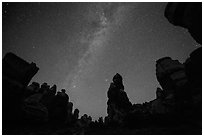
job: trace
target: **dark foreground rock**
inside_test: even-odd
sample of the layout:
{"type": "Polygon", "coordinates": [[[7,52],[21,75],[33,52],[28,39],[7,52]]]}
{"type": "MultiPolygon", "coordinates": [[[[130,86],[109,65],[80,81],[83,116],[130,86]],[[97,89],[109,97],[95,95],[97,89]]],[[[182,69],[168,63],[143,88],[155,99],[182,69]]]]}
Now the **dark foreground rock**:
{"type": "Polygon", "coordinates": [[[39,69],[35,63],[29,63],[12,53],[7,53],[3,59],[3,71],[2,86],[3,84],[2,93],[2,99],[3,97],[2,106],[2,128],[3,134],[21,134],[26,133],[22,130],[27,129],[29,132],[29,128],[34,129],[39,129],[39,127],[43,127],[48,130],[54,127],[67,127],[71,126],[74,127],[78,119],[79,110],[77,109],[73,112],[73,103],[69,101],[69,97],[66,93],[65,89],[57,92],[57,87],[55,84],[51,87],[46,83],[40,84],[36,82],[32,82],[29,86],[28,84],[32,78],[37,72],[39,69]]]}
{"type": "Polygon", "coordinates": [[[116,74],[113,78],[113,82],[112,82],[108,91],[108,107],[107,111],[108,115],[105,117],[105,121],[104,125],[108,127],[112,127],[135,128],[139,129],[142,128],[148,128],[152,126],[156,126],[160,127],[165,126],[170,126],[170,130],[164,129],[169,131],[173,128],[171,126],[175,126],[188,127],[194,126],[196,127],[195,131],[200,131],[199,134],[201,134],[202,122],[202,93],[201,76],[202,72],[200,68],[201,68],[201,48],[198,48],[190,54],[190,56],[184,63],[180,63],[178,60],[174,60],[169,57],[165,57],[160,59],[156,61],[156,75],[157,79],[161,86],[161,88],[157,88],[156,93],[156,99],[146,102],[142,104],[133,104],[129,100],[124,88],[121,74],[116,74]]]}
{"type": "MultiPolygon", "coordinates": [[[[156,76],[160,86],[156,90],[156,99],[140,104],[132,104],[129,100],[127,93],[124,90],[123,80],[121,75],[117,73],[113,78],[113,81],[108,89],[107,116],[103,119],[101,116],[98,120],[92,121],[92,117],[85,114],[79,118],[79,109],[73,110],[73,103],[69,101],[69,97],[64,89],[58,92],[56,84],[51,87],[46,83],[41,84],[34,82],[28,85],[32,78],[39,70],[35,63],[29,63],[12,53],[8,53],[3,59],[2,66],[2,134],[45,135],[65,135],[69,134],[76,135],[80,135],[84,134],[91,135],[129,135],[133,134],[150,135],[173,135],[177,134],[187,135],[202,134],[202,48],[198,48],[190,54],[184,63],[182,63],[169,57],[164,57],[156,61],[156,76]]],[[[201,3],[169,3],[165,11],[165,15],[172,24],[187,28],[194,39],[201,44],[202,40],[201,3]]]]}
{"type": "Polygon", "coordinates": [[[174,25],[179,26],[186,28],[194,39],[200,44],[202,44],[202,2],[171,2],[167,4],[165,11],[165,16],[168,20],[168,21],[174,25]]]}
{"type": "Polygon", "coordinates": [[[123,121],[127,114],[128,114],[132,107],[132,105],[127,96],[126,92],[124,91],[123,80],[122,82],[122,77],[121,75],[117,73],[113,78],[113,82],[110,85],[108,92],[108,103],[107,101],[108,106],[107,110],[108,116],[106,118],[106,122],[110,123],[111,124],[119,124],[123,123],[123,121]]]}

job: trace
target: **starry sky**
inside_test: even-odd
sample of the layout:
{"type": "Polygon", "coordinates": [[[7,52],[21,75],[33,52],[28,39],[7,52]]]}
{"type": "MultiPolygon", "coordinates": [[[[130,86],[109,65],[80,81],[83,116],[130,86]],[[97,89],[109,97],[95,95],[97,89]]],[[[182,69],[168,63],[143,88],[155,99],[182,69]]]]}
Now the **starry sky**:
{"type": "Polygon", "coordinates": [[[164,10],[167,3],[141,3],[137,2],[131,3],[120,3],[116,2],[112,3],[48,3],[4,3],[2,5],[2,57],[8,52],[12,52],[21,57],[29,62],[35,62],[40,69],[30,82],[35,81],[41,83],[46,82],[50,85],[56,84],[59,90],[65,88],[71,100],[74,104],[74,108],[80,109],[80,115],[86,114],[91,115],[93,119],[97,119],[98,117],[107,115],[107,92],[113,77],[116,73],[120,73],[123,77],[124,88],[129,98],[132,103],[142,103],[155,99],[155,95],[156,89],[159,85],[156,79],[156,60],[165,56],[169,56],[183,63],[190,53],[199,46],[185,29],[171,25],[164,16],[164,10]]]}

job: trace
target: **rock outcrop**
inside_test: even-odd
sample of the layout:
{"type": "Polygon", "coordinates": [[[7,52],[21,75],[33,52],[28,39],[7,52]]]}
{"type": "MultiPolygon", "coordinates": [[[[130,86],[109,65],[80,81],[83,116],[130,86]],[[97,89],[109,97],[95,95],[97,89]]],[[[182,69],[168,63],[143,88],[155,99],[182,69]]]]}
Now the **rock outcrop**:
{"type": "Polygon", "coordinates": [[[117,73],[113,78],[113,82],[110,85],[108,92],[108,103],[107,101],[108,106],[107,110],[108,116],[108,120],[111,122],[118,123],[122,123],[124,118],[131,109],[132,107],[132,105],[127,96],[126,92],[124,91],[123,80],[122,82],[122,77],[121,75],[117,73]]]}
{"type": "Polygon", "coordinates": [[[201,89],[202,85],[202,48],[200,48],[202,47],[198,48],[191,53],[189,58],[186,60],[184,64],[186,69],[186,73],[191,84],[195,87],[200,87],[201,89]]]}
{"type": "Polygon", "coordinates": [[[127,127],[144,127],[148,125],[161,125],[166,124],[166,125],[185,122],[193,122],[199,125],[201,120],[202,100],[202,69],[201,71],[202,65],[202,51],[200,47],[190,54],[190,56],[184,63],[180,63],[178,60],[174,60],[169,57],[165,57],[160,59],[156,61],[156,76],[161,88],[157,88],[156,93],[156,99],[140,104],[131,104],[125,92],[121,75],[117,74],[113,77],[113,81],[110,86],[108,92],[108,115],[105,119],[105,124],[106,126],[110,125],[114,123],[113,125],[121,125],[127,127]],[[193,118],[189,121],[189,116],[193,118]]]}
{"type": "Polygon", "coordinates": [[[16,83],[25,87],[25,85],[26,87],[34,75],[38,72],[39,68],[37,67],[35,63],[29,63],[12,53],[8,52],[3,59],[2,64],[2,69],[3,79],[6,80],[7,80],[12,83],[16,83]]]}
{"type": "Polygon", "coordinates": [[[181,115],[183,116],[179,119],[184,119],[188,122],[187,116],[190,116],[195,118],[198,123],[198,119],[201,120],[202,96],[202,48],[198,48],[191,53],[190,56],[183,64],[179,62],[168,57],[163,58],[158,60],[156,66],[156,73],[157,79],[161,86],[163,90],[164,95],[161,100],[160,98],[155,99],[152,103],[152,109],[157,110],[155,109],[161,110],[162,106],[164,108],[163,110],[164,114],[168,114],[181,115]]]}
{"type": "Polygon", "coordinates": [[[168,109],[164,104],[164,101],[165,97],[164,92],[161,88],[157,88],[156,93],[156,99],[152,101],[151,102],[151,113],[154,114],[163,114],[167,113],[168,109]]]}
{"type": "MultiPolygon", "coordinates": [[[[23,103],[24,93],[25,90],[32,77],[36,74],[39,69],[36,65],[35,63],[29,63],[12,53],[7,53],[3,59],[2,64],[2,113],[3,125],[10,126],[12,122],[16,122],[22,119],[22,111],[20,111],[23,103]]],[[[34,93],[29,93],[29,95],[33,94],[34,93]]]]}
{"type": "Polygon", "coordinates": [[[197,117],[200,121],[202,118],[202,49],[201,47],[195,50],[191,53],[189,58],[186,60],[184,64],[186,69],[186,72],[189,82],[190,95],[192,104],[192,111],[194,111],[195,115],[194,117],[197,117]]]}
{"type": "Polygon", "coordinates": [[[25,99],[22,107],[22,112],[23,110],[25,119],[30,121],[37,122],[44,122],[48,121],[48,110],[46,106],[41,103],[41,102],[43,95],[42,93],[37,93],[33,95],[32,95],[25,99]]]}
{"type": "Polygon", "coordinates": [[[168,21],[174,25],[183,27],[188,29],[189,32],[194,39],[200,44],[202,44],[202,2],[171,2],[167,4],[165,11],[165,16],[168,20],[168,21]]]}
{"type": "Polygon", "coordinates": [[[184,86],[187,82],[187,78],[185,70],[185,66],[182,64],[177,60],[173,60],[169,57],[165,57],[156,61],[156,76],[158,81],[164,90],[168,91],[175,90],[177,88],[184,86]]]}
{"type": "Polygon", "coordinates": [[[172,101],[173,100],[174,100],[177,98],[178,101],[185,100],[189,94],[190,90],[189,89],[189,82],[186,73],[185,69],[185,65],[184,65],[177,60],[173,60],[169,57],[165,57],[158,60],[157,59],[156,66],[156,75],[157,79],[161,86],[164,91],[165,98],[172,101]]]}
{"type": "Polygon", "coordinates": [[[74,113],[72,112],[73,108],[73,103],[69,101],[69,97],[67,94],[65,89],[57,92],[57,87],[55,84],[51,87],[46,83],[40,84],[36,82],[32,82],[29,86],[28,84],[33,76],[36,74],[39,68],[33,63],[30,64],[12,53],[7,53],[3,60],[3,78],[2,82],[3,86],[2,92],[3,102],[2,108],[3,114],[3,131],[9,131],[15,128],[17,128],[16,125],[20,126],[24,126],[27,124],[39,124],[37,125],[49,123],[51,127],[51,125],[74,125],[78,119],[79,114],[79,110],[75,109],[74,113]]]}

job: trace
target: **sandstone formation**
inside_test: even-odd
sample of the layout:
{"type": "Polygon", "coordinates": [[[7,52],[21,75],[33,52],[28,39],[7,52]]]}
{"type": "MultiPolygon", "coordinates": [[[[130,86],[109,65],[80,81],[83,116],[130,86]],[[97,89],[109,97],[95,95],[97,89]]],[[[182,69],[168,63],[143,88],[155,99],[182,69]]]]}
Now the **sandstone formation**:
{"type": "Polygon", "coordinates": [[[3,116],[3,130],[8,132],[13,129],[16,125],[21,126],[27,124],[38,124],[53,123],[50,125],[64,124],[68,125],[73,125],[77,121],[79,113],[79,109],[75,109],[74,114],[72,111],[73,107],[73,103],[69,101],[69,97],[66,93],[65,89],[57,92],[57,88],[56,84],[51,87],[46,83],[40,84],[36,82],[32,82],[29,86],[28,84],[32,78],[37,72],[40,69],[33,63],[30,64],[19,57],[12,53],[8,53],[3,59],[3,78],[2,82],[3,86],[2,92],[3,102],[2,108],[3,116]]]}
{"type": "Polygon", "coordinates": [[[202,44],[202,2],[171,2],[167,4],[165,11],[165,16],[168,20],[168,21],[174,25],[179,26],[186,28],[194,39],[200,44],[202,44]]]}
{"type": "Polygon", "coordinates": [[[108,107],[107,109],[108,117],[109,122],[122,123],[124,118],[131,109],[132,105],[127,96],[126,92],[124,91],[123,80],[122,82],[122,77],[121,75],[117,73],[113,78],[113,82],[110,85],[108,92],[108,103],[107,101],[108,107]]]}

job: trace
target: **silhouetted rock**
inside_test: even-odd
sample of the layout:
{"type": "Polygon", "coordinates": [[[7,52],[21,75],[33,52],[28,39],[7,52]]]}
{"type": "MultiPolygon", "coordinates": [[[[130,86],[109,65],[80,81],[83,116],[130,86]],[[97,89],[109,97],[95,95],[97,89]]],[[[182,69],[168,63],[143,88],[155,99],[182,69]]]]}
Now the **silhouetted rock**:
{"type": "Polygon", "coordinates": [[[44,94],[48,94],[48,93],[50,89],[50,87],[47,83],[43,83],[40,88],[39,92],[44,94]]]}
{"type": "Polygon", "coordinates": [[[113,82],[116,87],[122,90],[124,90],[123,81],[122,76],[121,75],[117,73],[113,78],[113,82]]]}
{"type": "Polygon", "coordinates": [[[108,116],[109,121],[111,122],[122,123],[123,120],[125,116],[131,109],[132,105],[127,96],[126,91],[125,93],[123,84],[122,80],[122,76],[121,75],[117,73],[113,78],[113,81],[110,85],[108,92],[108,103],[107,101],[108,106],[107,110],[108,116]]]}
{"type": "Polygon", "coordinates": [[[171,93],[178,89],[185,86],[185,83],[186,85],[188,81],[185,70],[185,66],[182,64],[177,60],[173,60],[169,57],[165,57],[156,61],[156,76],[158,81],[165,92],[165,94],[173,94],[171,93]]]}
{"type": "Polygon", "coordinates": [[[202,44],[202,2],[175,2],[171,3],[168,3],[165,10],[165,16],[169,21],[171,23],[174,25],[183,27],[188,29],[188,30],[191,35],[198,43],[202,44]]]}
{"type": "Polygon", "coordinates": [[[67,104],[68,110],[68,114],[70,114],[71,116],[73,108],[73,103],[72,102],[68,102],[68,106],[67,104]]]}
{"type": "Polygon", "coordinates": [[[186,73],[189,80],[189,86],[191,91],[189,96],[190,100],[192,103],[192,112],[193,110],[195,115],[194,118],[196,117],[198,121],[202,119],[202,49],[201,47],[193,51],[190,55],[190,56],[185,62],[186,73]]]}
{"type": "Polygon", "coordinates": [[[85,115],[81,116],[80,121],[81,119],[82,124],[86,125],[86,126],[91,122],[90,119],[89,119],[87,114],[83,114],[85,115]]]}
{"type": "Polygon", "coordinates": [[[74,114],[72,114],[73,108],[73,103],[72,102],[68,102],[67,107],[67,122],[68,124],[72,122],[73,120],[72,121],[73,117],[72,115],[74,114]]]}
{"type": "Polygon", "coordinates": [[[171,121],[176,121],[180,120],[185,122],[190,121],[197,124],[202,124],[199,122],[202,118],[202,102],[202,75],[202,49],[198,48],[191,53],[189,58],[186,60],[184,64],[179,63],[177,60],[172,60],[171,58],[167,57],[158,60],[156,66],[156,73],[157,79],[162,87],[163,89],[164,96],[162,99],[158,99],[158,98],[152,101],[152,109],[154,112],[164,110],[163,116],[165,116],[169,115],[168,119],[171,119],[171,121]],[[169,118],[173,115],[174,115],[174,119],[169,118]],[[188,118],[192,116],[191,120],[188,118]]]}
{"type": "Polygon", "coordinates": [[[26,120],[28,120],[34,122],[44,122],[48,121],[48,111],[46,107],[47,106],[44,106],[41,102],[41,98],[42,100],[43,94],[41,93],[37,93],[33,95],[32,95],[24,100],[23,109],[25,116],[26,120]]]}
{"type": "Polygon", "coordinates": [[[98,122],[100,126],[100,127],[104,126],[104,124],[103,117],[99,117],[98,122]]]}
{"type": "Polygon", "coordinates": [[[92,121],[91,117],[86,114],[85,114],[82,116],[81,117],[78,121],[77,119],[76,126],[81,130],[81,134],[85,134],[84,133],[87,128],[89,128],[90,124],[91,125],[92,122],[91,119],[92,121]]]}
{"type": "Polygon", "coordinates": [[[31,84],[27,87],[32,88],[29,90],[32,90],[36,92],[38,92],[39,88],[40,88],[40,84],[36,82],[32,82],[32,84],[31,84]]]}
{"type": "Polygon", "coordinates": [[[79,118],[79,110],[77,109],[74,110],[73,119],[76,120],[79,118]]]}
{"type": "MultiPolygon", "coordinates": [[[[202,55],[201,48],[198,48],[190,54],[190,56],[183,65],[177,60],[173,60],[169,57],[165,57],[157,60],[156,65],[156,77],[162,88],[157,88],[156,93],[156,99],[152,100],[152,101],[141,104],[133,104],[131,111],[128,112],[123,121],[127,127],[142,127],[147,125],[145,124],[162,125],[164,124],[169,125],[177,123],[178,124],[182,124],[183,121],[188,122],[190,121],[198,124],[201,119],[202,93],[202,88],[201,84],[202,80],[201,76],[202,72],[201,67],[202,69],[202,61],[201,57],[202,55]],[[193,120],[189,120],[189,117],[194,117],[193,120]]],[[[107,117],[105,121],[109,121],[109,117],[107,117]]]]}
{"type": "Polygon", "coordinates": [[[39,69],[34,62],[30,63],[29,63],[12,53],[7,53],[3,59],[2,65],[3,77],[4,79],[4,77],[13,81],[15,81],[24,86],[27,86],[33,76],[37,73],[39,69]]]}
{"type": "Polygon", "coordinates": [[[22,109],[23,101],[25,94],[26,88],[32,77],[36,74],[39,69],[36,65],[35,63],[29,63],[12,53],[7,53],[4,57],[2,63],[2,110],[3,128],[7,131],[7,127],[15,126],[15,123],[16,124],[23,119],[22,114],[22,109]]]}
{"type": "Polygon", "coordinates": [[[202,48],[200,48],[202,47],[198,48],[191,53],[189,58],[186,60],[184,64],[185,64],[186,72],[188,78],[191,84],[195,87],[197,87],[201,88],[202,86],[202,48]]]}
{"type": "Polygon", "coordinates": [[[57,90],[57,86],[55,85],[53,85],[50,89],[50,93],[54,95],[56,94],[57,90]]]}
{"type": "Polygon", "coordinates": [[[156,99],[151,101],[151,113],[154,114],[164,114],[168,112],[168,107],[164,105],[164,100],[166,96],[165,97],[164,92],[161,88],[157,88],[156,93],[156,99]]]}
{"type": "Polygon", "coordinates": [[[91,121],[92,121],[92,117],[90,116],[88,116],[88,120],[91,121]]]}
{"type": "MultiPolygon", "coordinates": [[[[105,117],[104,122],[102,117],[93,122],[91,116],[84,114],[79,120],[79,110],[75,109],[73,114],[73,103],[69,101],[69,97],[66,93],[65,88],[56,94],[57,88],[56,84],[51,87],[46,82],[41,85],[36,82],[32,82],[29,86],[25,85],[9,76],[4,75],[2,83],[3,83],[3,117],[4,129],[12,130],[15,125],[15,124],[24,125],[21,123],[28,124],[37,124],[36,128],[41,124],[51,124],[48,126],[54,126],[60,128],[66,126],[69,128],[75,128],[74,134],[85,134],[85,131],[91,128],[98,129],[112,128],[116,126],[127,128],[131,127],[135,127],[138,129],[152,126],[175,125],[185,123],[192,123],[197,126],[201,127],[202,111],[202,55],[202,49],[198,48],[190,54],[190,56],[183,65],[177,60],[173,60],[169,57],[165,57],[156,61],[156,77],[162,88],[157,88],[156,93],[156,99],[140,104],[132,104],[129,100],[124,88],[122,76],[118,73],[113,77],[113,81],[110,85],[107,95],[108,95],[107,110],[108,116],[105,117]],[[13,127],[6,128],[10,125],[14,125],[13,127]]],[[[73,133],[70,130],[69,133],[73,133]]]]}
{"type": "MultiPolygon", "coordinates": [[[[178,60],[173,60],[169,57],[165,57],[158,60],[157,59],[156,66],[156,73],[157,79],[164,91],[164,100],[162,104],[165,104],[167,111],[174,111],[176,108],[179,112],[180,111],[183,105],[180,105],[189,100],[189,98],[191,93],[189,82],[186,74],[185,65],[181,64],[178,60]]],[[[156,100],[156,102],[161,102],[158,100],[156,100]]]]}
{"type": "Polygon", "coordinates": [[[31,82],[33,83],[26,87],[26,88],[24,92],[24,96],[27,97],[32,95],[38,92],[39,92],[40,87],[39,83],[35,82],[31,82]]]}
{"type": "Polygon", "coordinates": [[[168,109],[165,105],[164,107],[163,100],[159,99],[154,99],[156,100],[153,100],[151,104],[152,104],[152,109],[151,107],[152,114],[155,114],[153,115],[158,114],[163,114],[167,113],[168,110],[166,109],[168,109]]]}
{"type": "Polygon", "coordinates": [[[62,98],[60,99],[66,102],[70,101],[69,100],[69,96],[65,93],[67,91],[64,89],[62,89],[61,92],[57,92],[57,97],[62,98]]]}
{"type": "Polygon", "coordinates": [[[49,120],[53,120],[53,112],[55,112],[56,102],[56,97],[54,93],[53,92],[57,89],[49,88],[51,89],[47,88],[50,86],[44,86],[46,87],[41,86],[41,89],[39,90],[40,92],[38,93],[41,93],[43,95],[41,101],[41,102],[48,110],[49,115],[47,116],[49,116],[49,120]]]}
{"type": "Polygon", "coordinates": [[[64,92],[57,92],[57,94],[54,98],[53,103],[51,110],[50,116],[52,120],[59,122],[63,122],[63,120],[65,124],[66,122],[67,117],[68,113],[68,109],[67,111],[68,105],[68,95],[64,92]]]}
{"type": "Polygon", "coordinates": [[[164,97],[164,92],[161,88],[157,88],[156,93],[156,99],[163,99],[164,97]]]}

